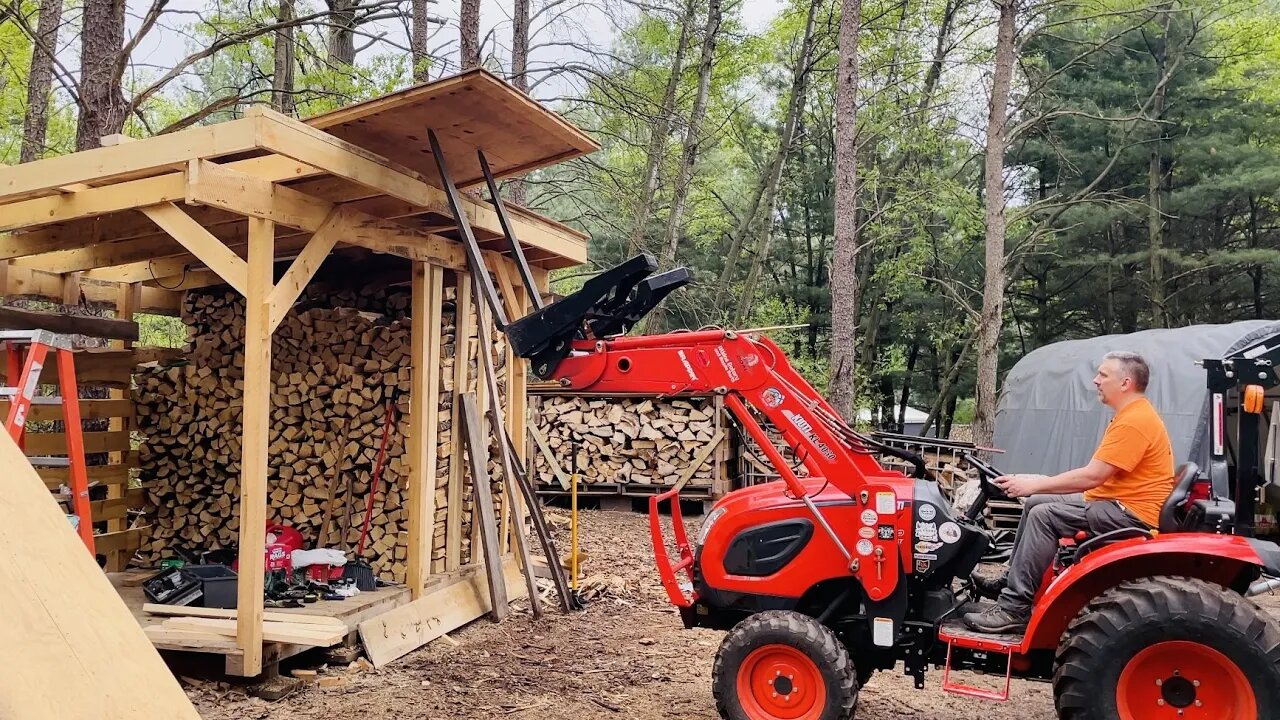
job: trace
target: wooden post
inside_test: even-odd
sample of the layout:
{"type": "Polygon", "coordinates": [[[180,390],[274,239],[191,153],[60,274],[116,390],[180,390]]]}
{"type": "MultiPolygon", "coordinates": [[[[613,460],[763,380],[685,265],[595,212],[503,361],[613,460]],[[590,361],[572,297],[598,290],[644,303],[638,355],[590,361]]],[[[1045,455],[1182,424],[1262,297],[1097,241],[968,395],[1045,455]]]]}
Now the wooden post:
{"type": "Polygon", "coordinates": [[[452,571],[460,567],[461,561],[463,483],[465,443],[462,430],[461,395],[467,391],[470,376],[468,350],[470,346],[469,336],[474,326],[474,308],[471,298],[471,283],[469,275],[462,270],[455,273],[456,283],[455,312],[455,353],[453,395],[451,414],[451,453],[450,474],[447,491],[446,548],[446,569],[452,571]]]}
{"type": "MultiPolygon", "coordinates": [[[[141,285],[136,283],[121,283],[119,289],[116,304],[116,319],[132,321],[139,307],[141,298],[141,285]]],[[[107,563],[105,568],[107,572],[118,572],[124,570],[129,558],[127,551],[110,551],[106,557],[107,563]]],[[[131,431],[136,420],[131,417],[112,417],[109,422],[109,431],[131,431]]],[[[107,499],[118,499],[125,496],[126,483],[114,483],[107,486],[107,499]]],[[[125,517],[107,520],[107,532],[120,532],[125,530],[125,517]]],[[[124,463],[125,453],[117,451],[109,454],[108,464],[117,465],[124,463]]],[[[108,396],[113,399],[124,399],[128,397],[125,391],[118,389],[111,389],[108,396]]],[[[135,344],[131,341],[111,341],[111,347],[131,348],[135,344]]]]}
{"type": "Polygon", "coordinates": [[[249,217],[248,275],[246,285],[246,304],[242,455],[241,459],[237,644],[243,655],[242,667],[245,676],[256,676],[262,670],[262,654],[265,532],[267,503],[268,431],[270,419],[271,339],[269,294],[273,288],[274,222],[249,217]]]}
{"type": "Polygon", "coordinates": [[[441,320],[443,300],[443,268],[413,261],[411,312],[412,373],[410,403],[408,501],[409,505],[407,562],[408,566],[407,579],[413,601],[421,597],[425,579],[429,576],[434,536],[435,497],[441,350],[441,320]]]}

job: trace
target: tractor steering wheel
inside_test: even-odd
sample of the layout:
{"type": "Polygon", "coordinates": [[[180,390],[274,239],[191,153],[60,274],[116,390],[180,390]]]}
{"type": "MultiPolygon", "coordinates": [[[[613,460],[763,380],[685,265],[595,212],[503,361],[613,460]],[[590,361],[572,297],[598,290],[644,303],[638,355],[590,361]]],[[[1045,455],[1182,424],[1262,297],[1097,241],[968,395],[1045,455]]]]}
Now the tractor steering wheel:
{"type": "Polygon", "coordinates": [[[980,460],[969,453],[964,453],[963,456],[970,466],[977,470],[979,482],[979,495],[965,514],[969,520],[974,520],[981,515],[990,500],[1014,500],[1010,496],[992,482],[992,480],[1005,474],[984,461],[980,460]]]}

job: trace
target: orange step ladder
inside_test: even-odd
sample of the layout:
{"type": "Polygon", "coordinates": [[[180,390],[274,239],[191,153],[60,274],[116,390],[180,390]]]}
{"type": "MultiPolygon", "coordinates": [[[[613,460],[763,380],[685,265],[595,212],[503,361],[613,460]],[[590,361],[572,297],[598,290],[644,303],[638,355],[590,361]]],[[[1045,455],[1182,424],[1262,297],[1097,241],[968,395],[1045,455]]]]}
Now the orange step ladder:
{"type": "Polygon", "coordinates": [[[67,449],[66,457],[28,457],[34,467],[68,467],[73,511],[78,519],[78,534],[92,555],[95,550],[78,391],[71,344],[65,337],[43,330],[2,330],[0,334],[0,341],[4,346],[7,363],[7,379],[15,384],[0,388],[0,397],[11,402],[4,427],[20,448],[25,448],[26,422],[33,404],[61,405],[67,449]],[[50,352],[54,353],[58,374],[59,396],[47,397],[36,396],[35,392],[40,383],[40,376],[50,352]]]}

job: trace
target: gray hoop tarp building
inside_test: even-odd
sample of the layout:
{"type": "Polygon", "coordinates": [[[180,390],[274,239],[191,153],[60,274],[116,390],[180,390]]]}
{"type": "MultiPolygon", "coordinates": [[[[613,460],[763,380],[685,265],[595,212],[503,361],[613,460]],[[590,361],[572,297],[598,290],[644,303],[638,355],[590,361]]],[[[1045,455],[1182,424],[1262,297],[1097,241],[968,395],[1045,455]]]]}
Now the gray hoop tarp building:
{"type": "Polygon", "coordinates": [[[1113,412],[1099,402],[1092,382],[1099,361],[1107,352],[1124,350],[1142,353],[1152,370],[1147,394],[1169,429],[1177,464],[1192,459],[1204,467],[1208,409],[1205,373],[1195,361],[1228,356],[1280,331],[1280,321],[1254,320],[1227,324],[1151,330],[1055,343],[1032,351],[1014,365],[1005,379],[997,410],[994,446],[1006,451],[992,459],[1002,471],[1053,474],[1088,463],[1113,412]]]}

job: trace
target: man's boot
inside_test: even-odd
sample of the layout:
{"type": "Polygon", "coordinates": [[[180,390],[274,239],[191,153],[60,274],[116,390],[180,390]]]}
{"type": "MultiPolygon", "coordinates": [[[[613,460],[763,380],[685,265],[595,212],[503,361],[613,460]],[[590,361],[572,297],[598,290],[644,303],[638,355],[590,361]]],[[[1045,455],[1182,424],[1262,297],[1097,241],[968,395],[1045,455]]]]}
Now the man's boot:
{"type": "Polygon", "coordinates": [[[1012,610],[997,604],[982,612],[965,614],[963,618],[966,625],[972,629],[981,632],[994,634],[1007,633],[1020,633],[1026,630],[1029,620],[1030,612],[1025,610],[1012,610]]]}
{"type": "Polygon", "coordinates": [[[1007,573],[1001,573],[997,578],[989,578],[977,573],[973,573],[970,578],[972,584],[976,595],[994,600],[998,598],[1000,594],[1007,586],[1007,573]]]}

